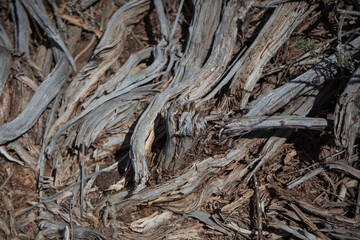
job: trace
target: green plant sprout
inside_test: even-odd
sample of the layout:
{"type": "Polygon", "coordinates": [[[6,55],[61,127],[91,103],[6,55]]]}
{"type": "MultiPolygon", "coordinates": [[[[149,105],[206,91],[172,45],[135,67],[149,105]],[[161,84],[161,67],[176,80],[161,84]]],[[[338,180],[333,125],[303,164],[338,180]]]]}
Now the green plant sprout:
{"type": "Polygon", "coordinates": [[[350,62],[346,60],[343,60],[340,56],[336,56],[336,60],[338,68],[339,67],[344,67],[349,69],[351,66],[350,62]]]}
{"type": "Polygon", "coordinates": [[[297,40],[296,43],[296,48],[303,49],[304,49],[311,52],[311,53],[315,53],[316,47],[317,46],[313,43],[309,43],[308,41],[304,40],[297,40]]]}

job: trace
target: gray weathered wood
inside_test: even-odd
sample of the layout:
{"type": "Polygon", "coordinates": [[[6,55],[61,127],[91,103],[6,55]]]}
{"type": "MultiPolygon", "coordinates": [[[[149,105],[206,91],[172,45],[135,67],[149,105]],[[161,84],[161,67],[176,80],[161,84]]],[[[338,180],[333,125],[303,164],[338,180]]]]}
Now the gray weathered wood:
{"type": "Polygon", "coordinates": [[[46,12],[45,12],[32,0],[21,0],[23,5],[25,6],[27,10],[30,14],[36,21],[39,25],[48,35],[48,36],[56,42],[61,49],[62,50],[69,61],[75,72],[76,70],[76,66],[72,56],[71,55],[61,36],[59,31],[49,20],[46,12]]]}
{"type": "Polygon", "coordinates": [[[261,129],[286,128],[312,129],[318,130],[326,128],[328,125],[327,119],[318,118],[314,118],[295,116],[260,116],[258,117],[245,117],[238,120],[234,120],[226,124],[224,128],[224,133],[235,134],[242,134],[245,132],[261,129]]]}
{"type": "Polygon", "coordinates": [[[341,95],[337,103],[335,111],[335,121],[334,125],[335,143],[339,146],[341,146],[348,149],[349,159],[353,153],[354,144],[360,129],[360,68],[358,68],[353,74],[348,83],[344,91],[341,95]]]}
{"type": "Polygon", "coordinates": [[[9,76],[11,67],[12,58],[11,54],[8,50],[7,48],[0,46],[0,87],[0,94],[1,94],[3,90],[9,76]]]}
{"type": "Polygon", "coordinates": [[[64,58],[59,62],[58,62],[51,74],[50,74],[38,88],[34,95],[24,110],[13,120],[0,126],[0,144],[3,144],[9,141],[16,139],[32,127],[36,122],[48,105],[59,92],[63,86],[67,79],[69,75],[69,65],[68,60],[64,58]]]}

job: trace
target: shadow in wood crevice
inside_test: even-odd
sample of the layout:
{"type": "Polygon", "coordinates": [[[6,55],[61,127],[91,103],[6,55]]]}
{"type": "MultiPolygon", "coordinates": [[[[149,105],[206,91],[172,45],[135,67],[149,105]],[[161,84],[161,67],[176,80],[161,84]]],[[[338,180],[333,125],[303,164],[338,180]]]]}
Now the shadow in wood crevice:
{"type": "MultiPolygon", "coordinates": [[[[129,188],[131,189],[135,187],[134,176],[134,171],[132,163],[129,155],[130,147],[130,143],[132,135],[139,118],[137,118],[137,119],[130,127],[126,135],[125,136],[123,143],[121,145],[115,153],[115,158],[118,162],[119,161],[117,169],[118,172],[121,177],[124,176],[126,181],[125,187],[129,188]],[[127,156],[124,160],[120,161],[119,160],[125,156],[126,156],[127,154],[127,156]]],[[[145,107],[143,111],[146,109],[145,107]]]]}
{"type": "MultiPolygon", "coordinates": [[[[266,11],[261,19],[262,20],[257,21],[257,25],[255,29],[251,35],[248,39],[243,39],[244,41],[242,45],[243,45],[244,48],[245,46],[250,47],[255,40],[258,36],[261,31],[271,16],[274,11],[274,9],[270,8],[266,10],[266,11]]],[[[242,35],[246,35],[244,33],[246,29],[243,29],[245,25],[244,26],[245,23],[241,21],[238,21],[238,32],[244,34],[242,35]]],[[[254,13],[250,12],[245,19],[246,19],[252,15],[254,13]]]]}
{"type": "Polygon", "coordinates": [[[149,44],[156,45],[157,43],[157,38],[160,36],[155,36],[154,26],[155,26],[151,17],[151,14],[156,12],[155,7],[155,6],[152,0],[150,4],[150,8],[147,12],[143,19],[144,19],[145,25],[145,29],[146,35],[149,40],[149,44]]]}

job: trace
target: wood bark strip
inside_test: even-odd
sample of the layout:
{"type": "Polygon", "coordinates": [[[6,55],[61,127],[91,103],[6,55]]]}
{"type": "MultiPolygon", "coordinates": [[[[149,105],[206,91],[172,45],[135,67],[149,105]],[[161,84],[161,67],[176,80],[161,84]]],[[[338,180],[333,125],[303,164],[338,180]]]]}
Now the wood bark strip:
{"type": "Polygon", "coordinates": [[[64,57],[56,66],[52,72],[44,82],[40,85],[23,112],[22,112],[13,120],[0,126],[0,144],[3,144],[9,141],[16,139],[30,129],[36,122],[48,105],[55,97],[63,86],[67,79],[70,71],[68,62],[64,57]]]}
{"type": "Polygon", "coordinates": [[[123,47],[123,43],[124,39],[127,34],[129,25],[131,25],[139,20],[140,18],[149,7],[149,1],[145,0],[140,0],[138,1],[133,1],[125,5],[121,8],[112,16],[104,33],[92,56],[91,60],[77,75],[66,90],[62,100],[62,106],[59,110],[60,116],[52,126],[48,135],[48,139],[53,136],[58,129],[71,118],[74,113],[76,108],[81,100],[88,94],[92,87],[112,64],[114,63],[121,54],[123,47]]]}
{"type": "Polygon", "coordinates": [[[358,68],[353,74],[348,83],[345,89],[341,95],[337,103],[335,110],[335,121],[334,125],[335,143],[340,146],[347,148],[349,155],[349,159],[353,155],[353,151],[355,140],[359,132],[360,124],[360,68],[358,68]]]}
{"type": "Polygon", "coordinates": [[[230,86],[231,94],[236,95],[236,98],[240,101],[239,109],[243,109],[246,105],[255,85],[261,77],[264,66],[274,55],[277,51],[289,37],[292,32],[311,12],[314,8],[308,9],[308,4],[303,1],[299,2],[291,2],[282,4],[278,6],[257,37],[245,54],[245,63],[239,70],[239,75],[235,76],[230,86]]]}
{"type": "Polygon", "coordinates": [[[22,3],[30,14],[36,21],[40,26],[48,35],[49,37],[55,41],[64,53],[71,65],[74,70],[75,71],[76,71],[76,67],[73,58],[70,53],[61,36],[60,33],[53,24],[49,21],[48,17],[41,7],[36,3],[32,0],[21,0],[22,3]]]}
{"type": "Polygon", "coordinates": [[[292,116],[271,116],[267,117],[263,116],[261,117],[247,117],[241,118],[225,125],[224,129],[224,133],[236,134],[240,134],[244,132],[256,130],[260,129],[283,128],[290,128],[311,129],[318,129],[318,130],[326,128],[328,125],[327,119],[315,118],[304,117],[292,116]]]}
{"type": "Polygon", "coordinates": [[[24,8],[21,3],[20,0],[16,0],[15,2],[16,14],[16,18],[18,19],[17,24],[17,28],[18,32],[16,33],[17,37],[14,39],[18,40],[15,42],[16,50],[24,53],[26,58],[30,61],[31,61],[31,59],[29,49],[29,44],[31,32],[30,23],[27,15],[24,8]]]}

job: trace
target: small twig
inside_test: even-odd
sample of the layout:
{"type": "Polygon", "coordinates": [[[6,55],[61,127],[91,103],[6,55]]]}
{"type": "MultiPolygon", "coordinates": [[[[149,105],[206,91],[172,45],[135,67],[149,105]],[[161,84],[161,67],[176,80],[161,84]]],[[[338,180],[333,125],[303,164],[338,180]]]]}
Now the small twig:
{"type": "Polygon", "coordinates": [[[7,210],[9,214],[9,218],[6,224],[9,226],[11,235],[15,236],[16,235],[15,222],[15,211],[13,205],[8,196],[8,195],[3,193],[2,196],[2,207],[6,209],[7,210]]]}
{"type": "Polygon", "coordinates": [[[360,216],[360,182],[358,185],[358,192],[357,199],[357,203],[355,211],[355,221],[359,222],[360,216]]]}
{"type": "MultiPolygon", "coordinates": [[[[360,27],[356,28],[350,30],[346,32],[341,34],[342,38],[344,36],[346,36],[350,34],[354,34],[352,33],[358,32],[360,31],[360,27]]],[[[323,42],[323,45],[325,45],[332,42],[333,41],[338,39],[338,37],[336,36],[334,37],[329,39],[323,42]]]]}
{"type": "Polygon", "coordinates": [[[250,131],[262,129],[285,128],[307,129],[311,129],[318,130],[326,128],[329,124],[327,119],[319,118],[315,118],[296,116],[256,116],[254,117],[244,117],[231,122],[226,124],[224,128],[225,128],[224,133],[228,133],[237,134],[250,131]]]}
{"type": "Polygon", "coordinates": [[[328,174],[324,171],[324,172],[321,173],[321,174],[325,179],[326,180],[327,180],[332,188],[334,193],[336,192],[336,187],[333,180],[330,178],[328,174]]]}
{"type": "Polygon", "coordinates": [[[85,167],[84,169],[85,161],[85,144],[82,144],[81,162],[81,177],[80,194],[80,214],[82,218],[83,216],[84,208],[83,204],[84,206],[84,192],[85,174],[85,167]]]}
{"type": "Polygon", "coordinates": [[[73,68],[73,69],[76,73],[76,68],[74,60],[71,55],[61,36],[60,32],[57,30],[49,20],[46,12],[43,12],[42,10],[37,3],[32,0],[22,0],[21,2],[25,7],[27,11],[35,20],[39,25],[48,35],[51,39],[55,41],[65,54],[70,63],[73,68]]]}
{"type": "Polygon", "coordinates": [[[177,24],[179,20],[182,9],[184,2],[184,0],[181,0],[180,3],[178,11],[173,25],[169,38],[169,42],[171,42],[173,36],[176,30],[177,24]]]}
{"type": "Polygon", "coordinates": [[[287,186],[287,189],[290,189],[298,185],[315,176],[325,171],[325,169],[323,168],[319,168],[315,170],[304,176],[303,176],[299,179],[287,186]]]}
{"type": "Polygon", "coordinates": [[[169,38],[170,32],[168,19],[166,17],[164,12],[164,8],[161,0],[155,0],[154,3],[157,13],[157,14],[160,24],[161,33],[165,38],[167,41],[169,38]]]}
{"type": "Polygon", "coordinates": [[[79,57],[89,50],[90,48],[94,43],[96,39],[96,38],[93,34],[92,37],[88,45],[78,54],[77,55],[74,59],[74,61],[77,61],[79,57]]]}
{"type": "Polygon", "coordinates": [[[300,219],[309,227],[311,231],[313,231],[315,235],[324,240],[331,240],[321,232],[319,230],[315,224],[306,216],[305,215],[295,204],[291,203],[290,202],[290,207],[294,210],[300,219]]]}
{"type": "Polygon", "coordinates": [[[100,39],[103,33],[98,29],[89,27],[82,19],[78,17],[72,16],[62,13],[55,13],[55,15],[65,20],[66,20],[72,24],[76,25],[76,26],[80,27],[85,30],[95,33],[95,35],[100,39]]]}
{"type": "Polygon", "coordinates": [[[339,23],[337,36],[338,40],[338,44],[342,44],[342,39],[341,35],[342,29],[346,15],[347,14],[343,15],[339,23]]]}
{"type": "Polygon", "coordinates": [[[333,170],[331,169],[339,170],[343,171],[354,177],[358,179],[360,179],[360,170],[357,169],[353,167],[348,165],[348,164],[344,162],[338,161],[339,162],[332,163],[327,165],[328,169],[333,170]]]}
{"type": "Polygon", "coordinates": [[[263,239],[262,221],[262,217],[261,202],[259,190],[258,184],[256,176],[254,173],[253,178],[255,188],[256,202],[257,213],[258,227],[257,225],[258,231],[258,235],[257,239],[259,240],[263,239]]]}
{"type": "Polygon", "coordinates": [[[33,92],[37,92],[36,91],[38,87],[38,86],[33,80],[28,77],[24,75],[17,75],[19,74],[15,75],[16,80],[17,79],[24,84],[25,84],[30,87],[30,88],[33,92]]]}
{"type": "Polygon", "coordinates": [[[0,187],[0,190],[2,190],[4,186],[5,186],[11,177],[14,172],[14,170],[12,170],[9,175],[0,187]]]}
{"type": "Polygon", "coordinates": [[[360,16],[360,11],[355,11],[345,10],[337,8],[336,7],[336,11],[337,13],[347,15],[360,16]]]}
{"type": "MultiPolygon", "coordinates": [[[[96,176],[92,177],[94,178],[89,179],[84,189],[84,200],[86,197],[86,196],[91,188],[96,178],[96,176]]],[[[93,208],[90,202],[85,200],[84,202],[85,204],[85,202],[88,204],[84,206],[89,206],[92,210],[93,208]]],[[[95,168],[95,172],[100,170],[98,169],[100,169],[99,164],[96,164],[95,168]]]]}
{"type": "Polygon", "coordinates": [[[72,205],[72,201],[70,201],[70,207],[69,211],[70,219],[70,227],[71,235],[71,239],[74,239],[74,232],[73,223],[72,214],[72,210],[73,206],[72,205]]]}
{"type": "Polygon", "coordinates": [[[10,155],[7,151],[5,146],[0,146],[0,153],[9,161],[14,162],[22,166],[26,166],[23,163],[17,160],[10,155]]]}

